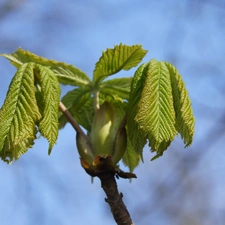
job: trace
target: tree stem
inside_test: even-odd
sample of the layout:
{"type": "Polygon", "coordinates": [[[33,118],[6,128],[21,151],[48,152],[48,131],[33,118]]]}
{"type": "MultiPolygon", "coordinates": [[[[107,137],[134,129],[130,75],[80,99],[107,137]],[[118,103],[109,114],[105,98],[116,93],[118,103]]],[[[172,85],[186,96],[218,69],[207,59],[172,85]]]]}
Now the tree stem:
{"type": "Polygon", "coordinates": [[[109,205],[111,209],[114,219],[118,225],[134,225],[134,223],[133,223],[129,213],[124,203],[123,202],[123,197],[122,193],[119,194],[116,181],[115,178],[115,173],[108,171],[107,171],[98,175],[98,176],[101,181],[101,185],[106,194],[107,198],[105,200],[109,205]]]}

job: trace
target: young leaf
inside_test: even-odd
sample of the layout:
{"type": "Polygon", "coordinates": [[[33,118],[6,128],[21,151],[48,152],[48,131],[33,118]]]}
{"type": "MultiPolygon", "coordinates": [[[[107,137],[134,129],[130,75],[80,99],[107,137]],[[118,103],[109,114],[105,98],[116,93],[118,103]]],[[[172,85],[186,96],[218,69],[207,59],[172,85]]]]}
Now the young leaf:
{"type": "Polygon", "coordinates": [[[54,72],[58,79],[60,83],[67,85],[65,84],[67,84],[75,86],[84,86],[90,84],[90,80],[86,74],[77,68],[72,65],[67,64],[62,62],[58,62],[54,60],[49,60],[43,57],[38,56],[28,51],[22,50],[24,49],[18,48],[17,51],[11,54],[0,54],[0,56],[3,56],[9,60],[12,64],[18,68],[21,65],[25,63],[32,62],[33,62],[40,65],[49,67],[54,72]]]}
{"type": "Polygon", "coordinates": [[[134,149],[128,137],[127,142],[127,147],[124,155],[122,159],[123,163],[127,166],[128,166],[131,173],[132,173],[135,168],[139,164],[141,156],[140,158],[140,156],[134,149]]]}
{"type": "Polygon", "coordinates": [[[147,51],[142,49],[142,45],[138,45],[128,46],[120,44],[121,45],[116,45],[113,49],[109,49],[109,48],[104,52],[103,52],[101,57],[97,63],[96,64],[94,72],[94,83],[98,83],[105,79],[105,78],[118,72],[123,69],[128,70],[136,66],[141,62],[142,58],[146,55],[147,51]]]}
{"type": "Polygon", "coordinates": [[[181,76],[178,72],[174,66],[169,63],[165,62],[165,64],[167,67],[170,73],[174,103],[174,105],[176,116],[176,128],[179,133],[184,141],[184,145],[185,143],[187,147],[188,146],[192,143],[194,132],[194,127],[195,121],[192,108],[191,106],[191,102],[188,95],[188,92],[183,81],[181,76]]]}
{"type": "Polygon", "coordinates": [[[0,110],[0,155],[1,159],[7,162],[12,162],[13,159],[16,160],[31,147],[33,146],[37,131],[36,126],[40,119],[41,119],[41,115],[38,108],[35,96],[34,80],[33,71],[34,67],[34,63],[26,63],[21,65],[15,75],[11,82],[6,98],[2,107],[0,110]]]}
{"type": "MultiPolygon", "coordinates": [[[[81,88],[76,88],[71,91],[68,92],[61,100],[68,110],[72,116],[76,119],[79,124],[89,131],[90,132],[93,115],[93,102],[91,98],[91,93],[89,88],[87,87],[79,87],[81,88]]],[[[68,121],[66,119],[60,111],[59,113],[59,128],[63,128],[68,121]]]]}
{"type": "Polygon", "coordinates": [[[146,77],[147,70],[148,68],[148,64],[142,64],[137,70],[135,73],[131,83],[131,88],[130,95],[128,103],[127,118],[127,133],[132,145],[136,152],[140,155],[142,155],[143,147],[145,146],[146,142],[146,137],[147,133],[145,133],[140,129],[138,124],[136,120],[135,122],[135,117],[137,113],[137,107],[140,100],[146,77]]]}
{"type": "Polygon", "coordinates": [[[42,66],[40,65],[36,65],[38,76],[37,74],[40,84],[42,97],[43,107],[43,116],[39,124],[39,130],[42,135],[49,141],[49,149],[48,153],[50,154],[53,147],[57,139],[58,135],[58,110],[60,99],[60,87],[57,79],[53,71],[47,67],[42,66]]]}
{"type": "Polygon", "coordinates": [[[169,71],[164,63],[159,62],[153,58],[148,65],[147,74],[144,87],[142,92],[140,101],[138,104],[137,114],[135,119],[139,125],[140,129],[147,133],[148,138],[150,143],[149,144],[152,151],[157,151],[157,154],[162,155],[163,151],[167,148],[173,139],[177,132],[175,128],[175,115],[173,103],[173,98],[169,71]]]}
{"type": "Polygon", "coordinates": [[[116,79],[108,80],[104,82],[101,83],[100,88],[100,92],[106,95],[108,95],[115,96],[115,95],[119,98],[121,98],[121,102],[123,99],[128,100],[129,98],[130,87],[132,79],[133,78],[118,78],[116,79]]]}

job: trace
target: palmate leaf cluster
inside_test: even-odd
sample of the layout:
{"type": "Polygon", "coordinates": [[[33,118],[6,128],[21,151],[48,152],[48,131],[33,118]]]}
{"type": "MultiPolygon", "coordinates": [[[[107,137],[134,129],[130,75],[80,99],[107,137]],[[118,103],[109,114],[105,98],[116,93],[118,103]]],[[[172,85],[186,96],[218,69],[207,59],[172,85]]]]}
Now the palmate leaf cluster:
{"type": "Polygon", "coordinates": [[[64,127],[68,121],[58,109],[60,98],[60,84],[74,86],[73,90],[69,91],[61,100],[75,120],[89,133],[91,128],[96,108],[104,102],[108,101],[120,108],[126,120],[127,140],[127,148],[122,160],[132,171],[137,166],[142,156],[143,147],[148,143],[152,151],[156,152],[155,158],[161,156],[179,132],[183,139],[185,146],[189,146],[192,142],[194,131],[194,118],[189,97],[182,78],[174,66],[166,62],[160,62],[154,59],[147,63],[143,64],[138,68],[133,77],[110,79],[110,76],[122,70],[128,70],[136,66],[141,62],[147,51],[142,49],[141,45],[128,46],[120,44],[105,50],[95,66],[92,80],[82,71],[72,65],[43,58],[22,49],[10,54],[1,54],[6,58],[16,67],[17,71],[11,83],[4,103],[0,111],[0,157],[5,161],[16,160],[32,146],[38,132],[49,141],[49,154],[57,139],[58,130],[64,127]]]}
{"type": "Polygon", "coordinates": [[[18,67],[17,71],[11,82],[6,98],[0,112],[0,155],[1,159],[7,162],[12,162],[13,159],[17,159],[31,147],[33,146],[38,130],[49,142],[49,153],[51,152],[52,148],[56,141],[58,134],[58,107],[60,99],[60,86],[53,72],[47,67],[31,62],[27,62],[18,67]],[[38,93],[36,93],[36,89],[38,89],[38,93]]]}
{"type": "Polygon", "coordinates": [[[137,152],[142,153],[142,149],[148,140],[151,151],[158,153],[152,160],[162,156],[164,151],[165,151],[178,133],[180,134],[186,147],[191,145],[194,133],[194,118],[190,100],[187,91],[180,75],[174,66],[167,62],[160,62],[154,59],[153,59],[148,63],[142,64],[136,72],[132,81],[130,95],[128,111],[128,124],[129,136],[137,152]]]}

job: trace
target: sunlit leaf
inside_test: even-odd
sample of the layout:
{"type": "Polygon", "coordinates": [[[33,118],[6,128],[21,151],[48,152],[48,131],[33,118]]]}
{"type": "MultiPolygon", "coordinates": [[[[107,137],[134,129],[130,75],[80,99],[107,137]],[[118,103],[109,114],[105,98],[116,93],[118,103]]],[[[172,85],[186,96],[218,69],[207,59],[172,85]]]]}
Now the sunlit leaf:
{"type": "Polygon", "coordinates": [[[41,115],[38,108],[36,100],[35,95],[34,81],[33,70],[35,66],[34,63],[26,63],[21,65],[15,75],[10,84],[8,92],[6,98],[2,107],[0,110],[0,155],[1,159],[7,162],[12,162],[12,160],[16,160],[24,153],[33,146],[37,131],[36,126],[40,119],[41,119],[41,115]]]}
{"type": "Polygon", "coordinates": [[[82,86],[87,85],[91,82],[87,75],[83,72],[77,68],[72,65],[64,63],[65,62],[58,62],[54,60],[49,60],[43,57],[41,57],[32,53],[28,51],[26,51],[21,48],[20,47],[17,51],[11,54],[0,54],[0,56],[4,56],[6,58],[11,61],[12,64],[18,68],[21,65],[25,63],[32,62],[33,62],[40,65],[49,67],[54,72],[58,79],[60,83],[65,84],[67,84],[75,86],[82,86]]]}
{"type": "Polygon", "coordinates": [[[139,103],[144,85],[146,77],[148,66],[147,64],[142,64],[137,70],[134,75],[133,79],[131,83],[131,88],[129,100],[128,104],[127,117],[127,133],[132,145],[136,152],[140,155],[142,155],[143,147],[145,146],[147,137],[146,138],[147,133],[145,133],[140,129],[138,124],[136,120],[135,121],[135,117],[137,113],[137,107],[139,103]]]}
{"type": "Polygon", "coordinates": [[[39,125],[39,130],[42,135],[49,141],[49,155],[51,152],[52,148],[54,145],[57,139],[58,135],[58,110],[60,99],[60,87],[57,79],[55,76],[53,71],[47,67],[42,67],[44,66],[37,65],[36,67],[38,68],[37,72],[40,76],[39,79],[42,97],[43,107],[43,111],[42,118],[39,125]]]}
{"type": "Polygon", "coordinates": [[[139,125],[140,129],[147,133],[148,138],[150,143],[149,144],[152,151],[157,151],[157,154],[162,154],[166,149],[174,138],[177,133],[175,126],[175,114],[173,102],[173,98],[169,71],[164,63],[159,62],[153,58],[148,65],[147,75],[146,78],[145,83],[138,106],[137,114],[135,118],[139,125]]]}
{"type": "Polygon", "coordinates": [[[170,73],[174,103],[174,105],[176,116],[176,128],[179,133],[184,141],[187,147],[188,146],[192,143],[194,132],[194,127],[195,121],[194,117],[191,103],[190,99],[188,95],[188,92],[183,81],[181,76],[178,72],[174,66],[169,63],[165,63],[170,73]]]}
{"type": "Polygon", "coordinates": [[[130,46],[119,44],[121,45],[116,45],[113,49],[109,48],[104,52],[103,52],[101,57],[97,63],[94,72],[94,83],[98,83],[107,77],[116,73],[123,69],[128,70],[136,66],[141,62],[142,58],[146,55],[147,51],[142,49],[142,45],[136,45],[130,46]]]}

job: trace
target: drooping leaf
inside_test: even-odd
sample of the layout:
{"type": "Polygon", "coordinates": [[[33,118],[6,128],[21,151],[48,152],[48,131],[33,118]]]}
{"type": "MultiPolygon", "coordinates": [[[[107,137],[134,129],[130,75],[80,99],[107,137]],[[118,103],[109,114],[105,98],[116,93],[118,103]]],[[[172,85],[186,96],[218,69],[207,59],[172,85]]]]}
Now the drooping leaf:
{"type": "Polygon", "coordinates": [[[136,66],[141,62],[142,58],[146,55],[147,51],[142,49],[142,45],[136,45],[130,46],[119,44],[121,45],[116,45],[113,49],[109,48],[104,52],[103,52],[101,57],[97,63],[96,64],[94,72],[94,83],[98,83],[107,77],[116,73],[123,69],[128,70],[136,66]]]}
{"type": "Polygon", "coordinates": [[[41,114],[42,116],[43,114],[44,109],[45,105],[44,107],[43,96],[41,90],[40,84],[39,81],[35,80],[34,85],[35,83],[35,95],[37,103],[39,110],[39,111],[41,114]]]}
{"type": "Polygon", "coordinates": [[[174,101],[174,105],[176,116],[176,128],[179,133],[184,141],[184,145],[185,143],[187,147],[188,146],[192,143],[194,132],[194,127],[195,121],[192,108],[190,99],[188,95],[188,92],[183,81],[181,76],[178,72],[174,66],[167,62],[165,64],[169,71],[171,80],[173,97],[174,101]]]}
{"type": "MultiPolygon", "coordinates": [[[[81,88],[76,88],[71,91],[70,91],[62,98],[62,102],[70,113],[76,120],[79,124],[87,130],[90,131],[94,112],[93,107],[93,101],[91,98],[91,93],[89,88],[87,87],[79,87],[81,88]]],[[[67,120],[60,111],[59,114],[59,128],[63,128],[68,121],[67,120]]]]}
{"type": "Polygon", "coordinates": [[[157,154],[162,155],[164,150],[166,149],[174,138],[177,133],[175,126],[175,114],[173,101],[173,97],[170,78],[170,74],[168,69],[165,64],[153,59],[149,62],[148,67],[145,83],[138,106],[137,113],[135,119],[139,125],[139,128],[146,133],[150,143],[149,144],[152,151],[157,151],[157,154]]]}
{"type": "Polygon", "coordinates": [[[44,136],[49,142],[49,148],[48,153],[50,154],[53,147],[57,139],[58,135],[58,110],[60,99],[60,87],[57,78],[56,78],[54,73],[50,68],[39,65],[36,65],[38,75],[39,75],[38,79],[39,79],[42,97],[43,111],[42,118],[39,124],[39,130],[42,136],[44,136]]]}
{"type": "Polygon", "coordinates": [[[100,88],[100,92],[106,95],[117,96],[117,98],[120,98],[122,102],[123,99],[128,100],[129,98],[130,89],[132,78],[115,78],[117,79],[108,80],[104,82],[101,83],[100,88]]]}
{"type": "Polygon", "coordinates": [[[135,117],[137,113],[137,107],[139,103],[144,85],[146,77],[147,70],[148,68],[148,64],[142,64],[137,70],[135,73],[131,83],[131,88],[130,95],[128,103],[127,118],[127,133],[132,145],[136,152],[140,155],[142,155],[143,148],[145,145],[147,141],[147,136],[146,138],[147,133],[145,133],[140,129],[138,124],[136,120],[135,121],[135,117]]]}
{"type": "Polygon", "coordinates": [[[33,146],[37,131],[36,126],[40,119],[41,119],[41,115],[38,108],[35,96],[34,80],[33,71],[34,67],[34,63],[26,63],[21,65],[15,75],[10,84],[8,92],[6,98],[2,107],[0,110],[0,155],[1,159],[7,162],[12,162],[12,160],[17,160],[20,156],[20,155],[25,153],[29,148],[33,146]]]}
{"type": "Polygon", "coordinates": [[[33,62],[40,65],[49,67],[54,72],[58,79],[60,83],[67,85],[65,84],[67,84],[75,86],[84,86],[90,84],[90,80],[88,76],[83,72],[77,68],[72,65],[61,62],[58,62],[54,60],[49,60],[43,57],[41,57],[32,53],[28,51],[26,51],[21,48],[20,47],[17,51],[11,54],[0,54],[0,56],[4,56],[6,58],[11,61],[12,64],[18,68],[21,65],[25,63],[32,62],[33,62]]]}
{"type": "Polygon", "coordinates": [[[127,142],[127,147],[124,155],[122,159],[123,163],[127,166],[128,166],[129,169],[131,173],[132,173],[134,169],[138,166],[139,163],[141,158],[140,156],[135,150],[132,145],[130,140],[129,139],[128,137],[127,142]]]}

